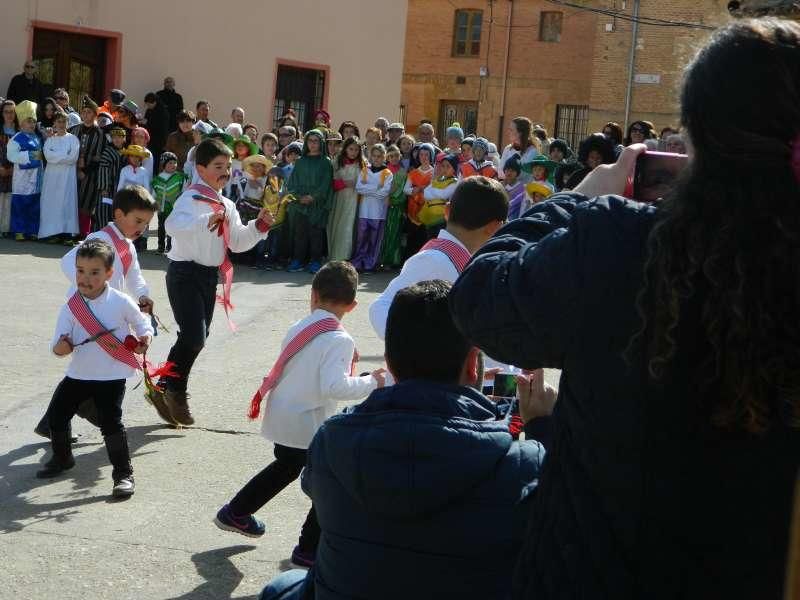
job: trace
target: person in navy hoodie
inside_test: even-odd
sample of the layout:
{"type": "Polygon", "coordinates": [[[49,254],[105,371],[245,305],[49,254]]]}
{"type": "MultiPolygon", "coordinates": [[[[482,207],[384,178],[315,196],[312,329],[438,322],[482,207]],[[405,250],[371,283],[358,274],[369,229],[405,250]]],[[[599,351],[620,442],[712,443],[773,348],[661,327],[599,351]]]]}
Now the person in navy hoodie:
{"type": "Polygon", "coordinates": [[[390,308],[386,333],[386,363],[398,384],[373,392],[365,402],[325,421],[312,441],[302,487],[314,500],[322,533],[313,567],[307,574],[300,570],[284,572],[264,589],[261,600],[315,598],[442,599],[500,599],[509,597],[514,563],[526,530],[525,501],[536,487],[545,454],[544,443],[556,393],[544,384],[542,371],[518,378],[520,415],[525,423],[526,441],[515,441],[509,431],[509,415],[472,387],[478,380],[479,353],[456,329],[448,309],[449,283],[440,280],[423,282],[399,291],[390,308]]]}

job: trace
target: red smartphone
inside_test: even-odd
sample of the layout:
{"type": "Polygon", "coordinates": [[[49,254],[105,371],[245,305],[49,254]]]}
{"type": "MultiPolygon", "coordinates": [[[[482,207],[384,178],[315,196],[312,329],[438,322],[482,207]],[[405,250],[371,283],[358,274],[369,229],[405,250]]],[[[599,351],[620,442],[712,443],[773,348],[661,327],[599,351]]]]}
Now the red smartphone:
{"type": "Polygon", "coordinates": [[[645,203],[653,203],[664,197],[674,186],[678,177],[688,164],[689,160],[687,155],[647,151],[640,155],[637,159],[633,180],[633,199],[645,203]]]}

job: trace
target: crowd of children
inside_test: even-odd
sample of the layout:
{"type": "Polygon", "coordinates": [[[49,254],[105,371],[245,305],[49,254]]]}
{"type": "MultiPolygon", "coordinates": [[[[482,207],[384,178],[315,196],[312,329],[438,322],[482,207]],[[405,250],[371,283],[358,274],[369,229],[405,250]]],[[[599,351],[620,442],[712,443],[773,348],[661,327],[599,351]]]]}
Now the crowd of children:
{"type": "MultiPolygon", "coordinates": [[[[208,118],[208,102],[198,102],[198,116],[185,110],[176,116],[177,129],[167,137],[165,147],[152,147],[149,131],[136,123],[137,106],[118,90],[100,107],[88,97],[81,99],[81,123],[67,129],[67,115],[55,104],[47,103],[45,113],[32,102],[2,102],[4,128],[0,140],[0,234],[11,233],[17,240],[36,239],[70,244],[106,226],[111,219],[114,192],[132,183],[150,189],[158,203],[157,253],[172,249],[164,225],[179,194],[197,181],[196,148],[205,139],[220,139],[232,152],[231,170],[222,194],[233,202],[245,225],[266,205],[277,221],[269,238],[232,257],[234,262],[245,262],[258,269],[317,272],[326,260],[350,260],[360,273],[397,269],[444,225],[444,207],[458,181],[477,174],[503,182],[510,198],[508,219],[516,218],[528,207],[561,189],[572,189],[598,164],[614,162],[624,144],[643,142],[655,149],[683,149],[678,131],[665,127],[660,143],[652,122],[632,122],[625,137],[619,124],[607,123],[602,132],[587,136],[575,153],[564,139],[550,139],[545,128],[522,116],[513,119],[507,133],[510,143],[501,150],[485,137],[465,132],[457,122],[447,128],[441,149],[428,122],[417,127],[418,140],[406,133],[404,124],[378,118],[373,126],[362,129],[353,121],[343,121],[336,131],[326,110],[315,112],[313,129],[303,133],[292,110],[279,119],[273,131],[259,136],[256,125],[244,122],[243,109],[236,107],[231,114],[232,121],[224,130],[208,118]]],[[[144,238],[135,242],[140,252],[148,249],[144,238]]]]}

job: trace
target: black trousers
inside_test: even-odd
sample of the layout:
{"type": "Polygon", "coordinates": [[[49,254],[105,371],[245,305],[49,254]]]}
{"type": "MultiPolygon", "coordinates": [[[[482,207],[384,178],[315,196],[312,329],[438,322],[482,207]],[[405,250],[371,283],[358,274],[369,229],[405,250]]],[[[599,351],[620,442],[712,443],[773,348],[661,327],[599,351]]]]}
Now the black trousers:
{"type": "Polygon", "coordinates": [[[92,399],[95,405],[100,429],[104,437],[124,431],[124,427],[122,423],[122,404],[125,392],[125,379],[107,381],[81,380],[65,377],[59,384],[54,392],[48,412],[49,423],[51,431],[56,432],[68,431],[71,420],[76,413],[79,405],[87,399],[92,399]]]}
{"type": "Polygon", "coordinates": [[[176,341],[169,352],[168,360],[175,363],[175,369],[181,376],[165,378],[163,382],[168,390],[185,391],[193,364],[204,346],[209,333],[215,305],[218,276],[218,268],[205,266],[189,261],[171,261],[168,267],[166,277],[167,292],[172,311],[179,328],[176,341]]]}
{"type": "Polygon", "coordinates": [[[406,260],[417,253],[428,240],[426,227],[423,225],[418,225],[407,219],[406,224],[407,241],[404,256],[406,260]]]}
{"type": "Polygon", "coordinates": [[[169,251],[170,243],[170,238],[166,237],[165,227],[165,223],[167,216],[162,212],[158,212],[158,226],[157,230],[158,242],[158,249],[161,250],[165,249],[169,251]]]}
{"type": "MultiPolygon", "coordinates": [[[[299,477],[306,462],[307,450],[292,448],[275,443],[274,448],[275,460],[247,483],[229,503],[230,508],[234,515],[239,516],[252,515],[265,505],[271,499],[299,477]]],[[[301,529],[300,539],[298,544],[301,550],[315,553],[320,537],[320,531],[313,504],[301,529]]]]}
{"type": "Polygon", "coordinates": [[[324,254],[326,241],[326,233],[325,229],[311,224],[307,215],[297,214],[293,216],[294,221],[293,240],[293,249],[291,258],[305,264],[308,260],[321,262],[324,254]]]}

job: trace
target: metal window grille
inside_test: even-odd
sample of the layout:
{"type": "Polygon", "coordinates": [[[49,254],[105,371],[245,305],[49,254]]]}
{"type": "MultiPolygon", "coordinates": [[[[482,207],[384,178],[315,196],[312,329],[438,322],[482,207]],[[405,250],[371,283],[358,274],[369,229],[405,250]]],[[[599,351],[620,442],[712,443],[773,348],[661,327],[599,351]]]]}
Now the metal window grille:
{"type": "Polygon", "coordinates": [[[554,131],[555,137],[563,139],[567,141],[573,149],[577,149],[580,143],[588,134],[588,127],[589,107],[585,105],[557,105],[556,114],[556,121],[554,131]]]}

